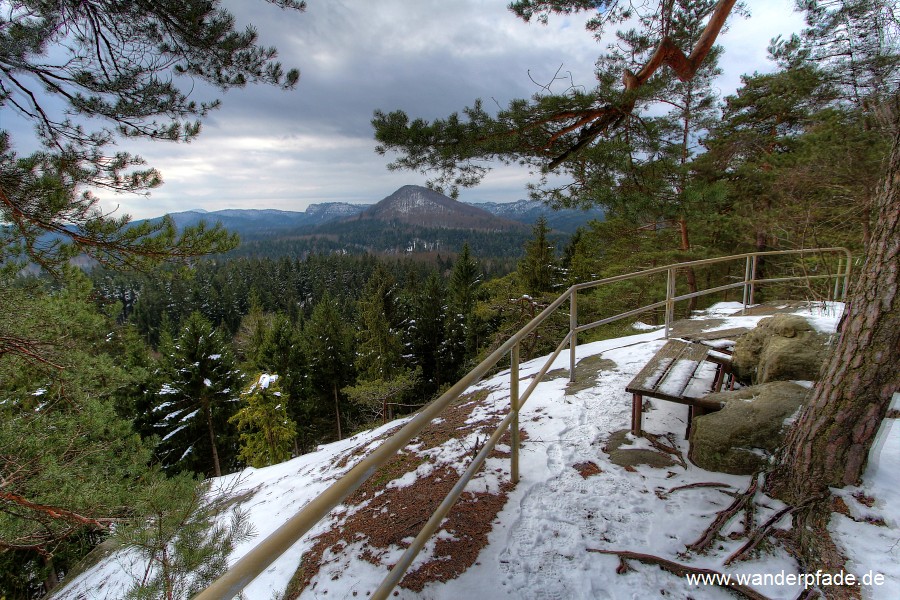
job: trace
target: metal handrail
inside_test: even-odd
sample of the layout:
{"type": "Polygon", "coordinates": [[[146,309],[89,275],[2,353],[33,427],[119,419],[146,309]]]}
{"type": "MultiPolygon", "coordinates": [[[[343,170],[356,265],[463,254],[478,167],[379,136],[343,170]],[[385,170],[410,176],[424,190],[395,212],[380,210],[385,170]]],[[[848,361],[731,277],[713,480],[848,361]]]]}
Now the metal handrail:
{"type": "Polygon", "coordinates": [[[670,335],[675,302],[731,289],[744,288],[743,303],[745,309],[752,304],[756,286],[765,283],[826,278],[835,278],[835,297],[845,298],[849,283],[852,255],[845,247],[757,252],[679,263],[573,285],[442,395],[424,408],[406,424],[238,561],[222,576],[197,596],[196,600],[228,600],[236,595],[349,495],[359,488],[376,470],[403,448],[467,389],[479,381],[509,353],[511,409],[453,488],[371,597],[376,600],[384,600],[400,581],[415,557],[434,532],[506,430],[511,427],[511,481],[518,483],[519,410],[567,344],[570,350],[569,380],[574,381],[577,333],[660,307],[665,307],[665,337],[670,335]],[[577,292],[612,283],[667,272],[666,299],[585,325],[578,326],[577,309],[577,292]],[[519,391],[519,344],[567,301],[570,303],[570,330],[520,396],[519,391]],[[811,253],[843,253],[847,263],[841,274],[841,261],[835,274],[767,279],[755,279],[759,257],[811,253]],[[675,295],[675,278],[679,270],[741,259],[746,261],[743,281],[682,295],[675,295]]]}

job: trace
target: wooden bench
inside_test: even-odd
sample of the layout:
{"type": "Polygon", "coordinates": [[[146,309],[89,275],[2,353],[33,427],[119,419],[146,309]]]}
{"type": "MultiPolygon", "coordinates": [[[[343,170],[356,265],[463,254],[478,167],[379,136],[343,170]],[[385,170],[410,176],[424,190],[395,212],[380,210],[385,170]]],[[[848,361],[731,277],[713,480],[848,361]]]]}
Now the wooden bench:
{"type": "Polygon", "coordinates": [[[631,430],[634,435],[641,435],[643,403],[643,395],[655,398],[688,405],[689,409],[686,438],[689,434],[691,421],[696,416],[720,409],[721,405],[717,402],[704,401],[702,396],[711,391],[720,391],[725,374],[730,370],[730,361],[726,355],[716,352],[706,345],[674,339],[667,342],[640,371],[626,387],[626,391],[632,393],[632,421],[631,430]],[[688,388],[697,371],[706,360],[717,365],[716,374],[711,389],[700,395],[690,395],[688,388]]]}

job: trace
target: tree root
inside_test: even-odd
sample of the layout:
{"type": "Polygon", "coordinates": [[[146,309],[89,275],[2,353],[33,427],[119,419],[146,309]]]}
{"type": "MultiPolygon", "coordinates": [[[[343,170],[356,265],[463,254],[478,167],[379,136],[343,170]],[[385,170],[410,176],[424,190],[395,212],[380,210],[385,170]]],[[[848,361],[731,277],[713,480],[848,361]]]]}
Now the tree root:
{"type": "Polygon", "coordinates": [[[698,482],[674,487],[666,491],[657,490],[656,495],[661,499],[665,499],[674,492],[688,489],[707,488],[731,487],[730,484],[714,482],[698,482]]]}
{"type": "Polygon", "coordinates": [[[778,511],[773,515],[764,523],[750,534],[747,542],[743,546],[728,557],[724,562],[726,566],[745,558],[747,554],[755,548],[768,534],[770,529],[787,514],[793,514],[808,507],[813,504],[822,500],[822,497],[815,497],[795,506],[790,506],[778,511]]]}
{"type": "Polygon", "coordinates": [[[755,495],[758,488],[758,474],[754,474],[749,487],[743,493],[736,497],[729,507],[719,512],[713,522],[696,541],[686,547],[691,551],[701,552],[707,549],[713,542],[720,531],[730,520],[737,513],[748,506],[752,508],[751,501],[755,495]]]}
{"type": "Polygon", "coordinates": [[[710,584],[726,588],[752,600],[768,600],[768,598],[751,588],[738,583],[726,582],[727,577],[715,570],[693,567],[674,562],[657,556],[635,552],[587,548],[587,551],[618,556],[623,563],[616,570],[620,573],[626,572],[630,568],[625,561],[631,559],[647,564],[654,564],[667,571],[681,577],[691,574],[710,576],[710,584]]]}

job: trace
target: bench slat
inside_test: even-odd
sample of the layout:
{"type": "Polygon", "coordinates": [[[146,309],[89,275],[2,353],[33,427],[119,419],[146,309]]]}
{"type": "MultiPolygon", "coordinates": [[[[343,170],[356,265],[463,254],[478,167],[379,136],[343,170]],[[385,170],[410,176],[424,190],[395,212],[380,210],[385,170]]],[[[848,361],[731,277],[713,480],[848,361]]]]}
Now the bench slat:
{"type": "Polygon", "coordinates": [[[678,340],[669,340],[640,371],[626,387],[626,391],[643,395],[647,395],[677,402],[684,402],[683,393],[689,384],[693,374],[706,357],[709,349],[701,345],[688,343],[678,340]]]}

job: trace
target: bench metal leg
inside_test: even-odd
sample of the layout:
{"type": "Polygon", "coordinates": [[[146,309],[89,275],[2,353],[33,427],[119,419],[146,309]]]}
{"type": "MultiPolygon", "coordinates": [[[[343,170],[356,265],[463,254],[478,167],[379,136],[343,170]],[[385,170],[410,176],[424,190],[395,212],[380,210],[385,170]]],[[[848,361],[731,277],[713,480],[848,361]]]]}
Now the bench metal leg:
{"type": "Polygon", "coordinates": [[[715,392],[720,392],[725,378],[725,374],[724,369],[722,365],[716,365],[715,377],[714,379],[712,391],[715,392]]]}
{"type": "Polygon", "coordinates": [[[632,419],[631,430],[633,435],[638,436],[642,435],[642,418],[643,402],[642,395],[634,393],[633,395],[632,406],[632,419]]]}
{"type": "Polygon", "coordinates": [[[708,414],[709,411],[704,407],[699,406],[695,405],[689,405],[688,417],[687,421],[687,425],[685,433],[685,440],[689,439],[691,431],[693,420],[696,417],[708,414]]]}

